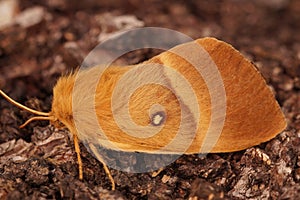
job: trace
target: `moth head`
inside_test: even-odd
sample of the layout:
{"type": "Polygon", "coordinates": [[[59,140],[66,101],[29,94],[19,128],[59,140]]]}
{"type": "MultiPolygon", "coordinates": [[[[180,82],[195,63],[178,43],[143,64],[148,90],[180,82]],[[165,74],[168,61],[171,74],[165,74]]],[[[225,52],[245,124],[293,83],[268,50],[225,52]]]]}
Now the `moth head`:
{"type": "Polygon", "coordinates": [[[53,89],[53,95],[51,115],[54,116],[56,120],[51,122],[55,127],[60,127],[65,126],[69,128],[73,126],[73,120],[72,99],[72,93],[74,85],[74,76],[69,75],[71,76],[64,76],[60,78],[57,82],[57,83],[53,89]]]}
{"type": "Polygon", "coordinates": [[[53,89],[53,93],[52,108],[50,112],[43,112],[32,109],[25,106],[17,102],[11,98],[2,91],[0,89],[0,94],[11,103],[16,106],[33,114],[38,115],[29,119],[23,124],[19,128],[23,128],[33,121],[42,120],[48,120],[53,125],[58,128],[65,127],[71,130],[72,127],[74,127],[73,115],[72,104],[72,99],[73,95],[72,94],[75,81],[75,77],[73,72],[72,74],[65,76],[61,77],[57,82],[57,83],[53,89]]]}

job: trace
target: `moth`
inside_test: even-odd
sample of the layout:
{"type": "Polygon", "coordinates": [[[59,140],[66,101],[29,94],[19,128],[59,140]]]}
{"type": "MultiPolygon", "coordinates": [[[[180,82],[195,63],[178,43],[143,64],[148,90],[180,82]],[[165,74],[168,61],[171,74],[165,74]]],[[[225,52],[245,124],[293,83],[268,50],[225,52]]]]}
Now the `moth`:
{"type": "Polygon", "coordinates": [[[112,66],[102,71],[96,67],[75,72],[69,75],[59,78],[53,90],[52,108],[50,112],[37,111],[24,106],[12,99],[0,89],[0,94],[6,99],[20,108],[37,115],[24,123],[21,128],[35,120],[48,120],[56,126],[64,125],[68,128],[73,137],[79,168],[79,179],[83,178],[82,162],[80,155],[79,141],[86,141],[94,155],[103,165],[106,172],[112,183],[112,189],[116,188],[115,183],[96,145],[100,145],[109,149],[128,152],[139,152],[163,154],[190,154],[210,152],[230,152],[242,150],[269,140],[286,128],[285,118],[272,92],[255,66],[230,45],[217,39],[208,37],[179,45],[152,58],[140,64],[127,66],[112,66]],[[196,52],[196,47],[201,47],[206,53],[196,52]],[[199,65],[200,69],[195,68],[194,64],[199,65]],[[214,65],[217,71],[211,71],[214,65]],[[88,90],[94,86],[94,90],[88,90]],[[97,131],[101,126],[101,132],[97,131]]]}

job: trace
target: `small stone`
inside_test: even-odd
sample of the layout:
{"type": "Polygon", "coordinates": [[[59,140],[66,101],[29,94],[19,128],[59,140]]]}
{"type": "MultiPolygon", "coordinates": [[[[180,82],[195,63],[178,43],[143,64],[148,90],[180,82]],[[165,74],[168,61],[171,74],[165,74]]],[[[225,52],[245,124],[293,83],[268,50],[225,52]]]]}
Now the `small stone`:
{"type": "Polygon", "coordinates": [[[45,11],[43,7],[37,6],[35,7],[29,8],[25,10],[18,15],[15,20],[17,24],[18,24],[24,28],[26,28],[30,27],[39,23],[44,19],[45,15],[45,11]]]}

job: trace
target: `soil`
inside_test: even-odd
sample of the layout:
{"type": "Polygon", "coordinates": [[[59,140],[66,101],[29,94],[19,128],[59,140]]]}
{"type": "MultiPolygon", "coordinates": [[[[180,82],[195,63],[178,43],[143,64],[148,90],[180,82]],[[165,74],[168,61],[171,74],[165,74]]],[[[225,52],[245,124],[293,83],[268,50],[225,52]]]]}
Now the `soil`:
{"type": "MultiPolygon", "coordinates": [[[[184,155],[165,168],[155,177],[152,172],[136,174],[110,169],[116,184],[116,190],[111,192],[109,180],[101,164],[81,145],[84,170],[84,181],[79,181],[77,161],[73,143],[67,129],[57,129],[45,122],[34,122],[24,129],[17,128],[32,115],[21,111],[0,97],[0,199],[189,199],[300,199],[300,12],[300,1],[296,0],[216,1],[159,1],[117,0],[108,2],[92,0],[88,0],[81,3],[69,0],[19,1],[16,16],[22,15],[26,11],[32,14],[32,18],[20,17],[18,22],[0,29],[0,87],[13,98],[26,105],[35,109],[47,111],[51,108],[52,89],[58,77],[75,69],[81,64],[85,55],[99,43],[99,39],[104,38],[117,31],[127,28],[149,26],[165,27],[182,32],[195,39],[207,36],[212,36],[230,43],[255,63],[273,91],[287,119],[288,127],[275,138],[265,143],[242,151],[230,153],[208,154],[205,158],[194,155],[184,155]],[[130,19],[119,26],[112,22],[120,16],[130,19]]],[[[141,50],[129,54],[119,62],[137,63],[156,54],[156,50],[141,50]]]]}

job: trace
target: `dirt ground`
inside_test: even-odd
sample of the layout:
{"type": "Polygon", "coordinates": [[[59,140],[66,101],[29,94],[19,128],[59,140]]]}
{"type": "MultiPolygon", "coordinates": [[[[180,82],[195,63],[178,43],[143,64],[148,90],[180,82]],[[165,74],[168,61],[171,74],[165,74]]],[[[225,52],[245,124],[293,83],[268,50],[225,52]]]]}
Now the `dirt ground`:
{"type": "MultiPolygon", "coordinates": [[[[130,27],[156,26],[168,28],[182,32],[194,38],[212,36],[230,43],[256,64],[272,89],[287,119],[288,127],[275,138],[268,142],[239,152],[219,154],[210,154],[201,158],[196,155],[184,155],[167,167],[156,177],[152,177],[152,173],[132,174],[111,169],[112,175],[116,183],[116,191],[110,191],[110,183],[100,163],[81,144],[85,180],[79,181],[76,156],[73,144],[66,129],[56,129],[45,122],[34,122],[24,129],[17,128],[32,115],[21,111],[0,97],[0,199],[186,199],[190,198],[199,199],[300,199],[300,0],[216,1],[158,1],[154,0],[141,2],[137,0],[121,1],[103,1],[89,0],[79,3],[69,0],[34,0],[20,2],[16,5],[14,22],[0,28],[0,87],[12,97],[22,103],[33,108],[46,111],[51,108],[52,89],[59,76],[75,69],[82,61],[85,55],[99,43],[99,39],[107,37],[111,33],[130,27]],[[115,22],[122,16],[128,20],[119,25],[115,22]]],[[[126,58],[128,63],[135,63],[153,56],[155,51],[136,51],[126,58]]]]}

